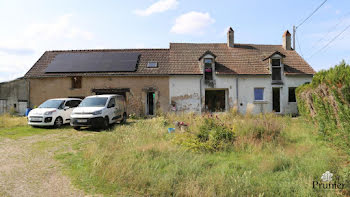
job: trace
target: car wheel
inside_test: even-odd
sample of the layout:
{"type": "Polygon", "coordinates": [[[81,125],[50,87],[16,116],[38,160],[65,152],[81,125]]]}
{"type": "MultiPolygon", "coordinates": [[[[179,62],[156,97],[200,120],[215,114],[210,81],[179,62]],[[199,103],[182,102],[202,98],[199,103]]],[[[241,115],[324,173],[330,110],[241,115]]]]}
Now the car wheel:
{"type": "Polygon", "coordinates": [[[122,121],[121,119],[120,124],[125,124],[126,123],[127,115],[125,112],[123,115],[122,121]]]}
{"type": "Polygon", "coordinates": [[[109,126],[109,121],[108,117],[105,117],[103,121],[103,129],[107,129],[109,126]]]}
{"type": "Polygon", "coordinates": [[[62,126],[63,124],[63,119],[61,117],[57,117],[55,120],[54,124],[55,128],[58,128],[62,126]]]}
{"type": "Polygon", "coordinates": [[[72,127],[76,130],[80,130],[82,128],[80,126],[79,126],[72,127]]]}

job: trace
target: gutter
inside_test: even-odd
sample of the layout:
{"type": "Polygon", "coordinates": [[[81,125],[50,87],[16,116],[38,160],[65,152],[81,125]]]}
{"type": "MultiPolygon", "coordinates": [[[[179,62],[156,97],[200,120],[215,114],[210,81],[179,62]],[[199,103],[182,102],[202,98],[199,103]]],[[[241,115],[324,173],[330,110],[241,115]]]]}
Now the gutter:
{"type": "Polygon", "coordinates": [[[238,79],[239,76],[237,74],[236,79],[236,92],[237,106],[237,111],[239,114],[239,89],[238,91],[239,85],[238,86],[239,81],[239,77],[238,79]]]}
{"type": "Polygon", "coordinates": [[[200,111],[202,114],[202,85],[203,75],[200,79],[200,111]]]}

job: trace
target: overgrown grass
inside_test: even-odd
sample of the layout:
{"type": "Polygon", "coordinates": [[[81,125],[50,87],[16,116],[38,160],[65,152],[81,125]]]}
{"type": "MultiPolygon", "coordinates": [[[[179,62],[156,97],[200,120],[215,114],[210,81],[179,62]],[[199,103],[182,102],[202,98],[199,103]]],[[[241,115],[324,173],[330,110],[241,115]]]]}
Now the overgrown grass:
{"type": "Polygon", "coordinates": [[[344,159],[339,152],[330,145],[318,138],[316,128],[302,119],[293,119],[289,117],[279,117],[272,115],[248,116],[240,116],[230,113],[207,118],[193,114],[169,115],[146,120],[141,120],[121,126],[117,126],[113,132],[104,132],[77,143],[73,153],[58,154],[57,159],[61,160],[77,186],[91,193],[101,193],[107,195],[178,196],[304,196],[336,196],[342,194],[340,190],[325,190],[313,189],[312,184],[314,180],[320,180],[321,175],[326,171],[330,171],[336,175],[344,175],[343,171],[344,159]],[[186,133],[168,133],[167,128],[173,126],[173,121],[184,121],[189,124],[186,133]],[[192,148],[199,142],[210,147],[202,149],[192,148]],[[224,145],[217,149],[218,143],[224,145]]]}
{"type": "Polygon", "coordinates": [[[0,115],[0,129],[5,128],[11,128],[19,126],[25,126],[27,125],[27,121],[26,117],[14,116],[13,116],[9,114],[2,114],[4,115],[0,115]]]}
{"type": "Polygon", "coordinates": [[[35,128],[28,126],[26,117],[17,116],[13,116],[8,114],[3,114],[5,115],[0,115],[0,137],[3,137],[12,139],[16,139],[29,136],[40,134],[48,134],[61,131],[63,130],[72,129],[69,127],[64,127],[60,129],[36,128],[35,128]]]}

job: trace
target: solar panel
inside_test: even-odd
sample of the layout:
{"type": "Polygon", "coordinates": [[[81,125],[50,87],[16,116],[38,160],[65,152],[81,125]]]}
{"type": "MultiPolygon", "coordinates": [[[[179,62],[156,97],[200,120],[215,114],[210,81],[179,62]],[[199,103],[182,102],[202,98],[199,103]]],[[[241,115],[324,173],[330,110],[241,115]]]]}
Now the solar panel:
{"type": "Polygon", "coordinates": [[[65,53],[58,54],[48,66],[45,70],[46,73],[56,73],[79,72],[127,72],[125,71],[131,72],[136,71],[136,67],[139,59],[140,53],[126,52],[70,52],[63,52],[65,53]]]}

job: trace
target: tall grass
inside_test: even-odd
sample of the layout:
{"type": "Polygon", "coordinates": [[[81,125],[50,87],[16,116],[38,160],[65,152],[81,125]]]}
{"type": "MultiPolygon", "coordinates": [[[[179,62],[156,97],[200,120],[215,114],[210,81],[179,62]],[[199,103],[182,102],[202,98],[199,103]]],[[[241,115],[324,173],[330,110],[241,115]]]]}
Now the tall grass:
{"type": "Polygon", "coordinates": [[[4,115],[0,115],[0,128],[9,128],[19,126],[23,126],[27,125],[27,121],[26,117],[13,116],[9,114],[2,114],[4,115]]]}
{"type": "Polygon", "coordinates": [[[321,195],[337,196],[340,192],[312,189],[312,180],[319,180],[321,175],[328,169],[335,174],[340,173],[342,162],[336,151],[326,145],[315,136],[315,128],[299,119],[292,119],[288,117],[278,117],[273,114],[247,117],[240,116],[233,113],[226,113],[212,117],[207,115],[201,116],[193,114],[168,115],[146,120],[138,120],[122,126],[117,126],[113,132],[105,132],[77,144],[75,153],[58,155],[57,158],[65,163],[76,184],[89,192],[110,195],[175,196],[298,196],[312,196],[321,195]],[[227,132],[234,132],[234,138],[219,137],[219,142],[223,142],[227,147],[223,149],[219,148],[212,151],[193,149],[183,143],[179,143],[179,138],[183,139],[187,137],[192,140],[197,140],[202,126],[208,126],[207,122],[210,118],[214,119],[214,123],[210,125],[212,130],[209,135],[218,131],[214,127],[218,126],[222,129],[231,128],[227,132]],[[168,133],[167,128],[173,126],[174,121],[185,121],[188,125],[188,132],[182,133],[168,133]]]}

